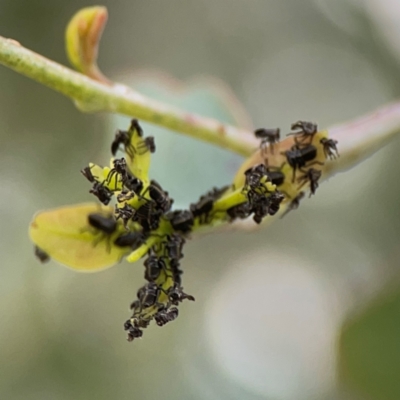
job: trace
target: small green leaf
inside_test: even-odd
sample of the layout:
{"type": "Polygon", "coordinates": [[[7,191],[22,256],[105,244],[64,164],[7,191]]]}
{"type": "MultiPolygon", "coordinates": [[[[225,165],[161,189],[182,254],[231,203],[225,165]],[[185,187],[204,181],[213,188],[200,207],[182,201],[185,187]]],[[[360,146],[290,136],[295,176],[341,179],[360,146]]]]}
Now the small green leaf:
{"type": "Polygon", "coordinates": [[[95,272],[112,266],[119,262],[122,257],[128,253],[126,249],[120,248],[112,245],[112,241],[113,237],[101,237],[102,233],[96,231],[88,225],[88,214],[103,212],[111,214],[114,210],[110,207],[106,207],[93,203],[86,203],[76,205],[57,208],[40,212],[35,215],[30,225],[29,232],[31,240],[41,249],[47,253],[50,257],[62,264],[75,270],[86,272],[95,272]]]}

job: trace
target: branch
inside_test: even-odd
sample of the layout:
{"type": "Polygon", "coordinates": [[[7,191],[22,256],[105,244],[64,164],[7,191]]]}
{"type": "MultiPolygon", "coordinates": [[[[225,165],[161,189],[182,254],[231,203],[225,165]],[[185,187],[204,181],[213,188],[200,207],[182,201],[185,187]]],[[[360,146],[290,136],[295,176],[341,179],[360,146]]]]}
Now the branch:
{"type": "Polygon", "coordinates": [[[186,112],[150,99],[121,84],[109,85],[94,80],[80,73],[76,72],[25,48],[15,41],[0,36],[0,64],[10,68],[71,98],[80,110],[87,112],[99,112],[103,111],[122,114],[130,117],[134,117],[213,144],[245,156],[252,154],[258,143],[251,132],[227,125],[213,119],[186,112]]]}
{"type": "MultiPolygon", "coordinates": [[[[338,173],[347,171],[373,155],[394,139],[400,134],[400,102],[396,102],[381,107],[365,115],[349,121],[327,128],[327,133],[328,137],[338,141],[338,149],[341,156],[334,160],[325,160],[324,164],[321,168],[322,176],[320,181],[326,180],[338,173]]],[[[256,225],[253,220],[250,218],[245,220],[237,220],[231,225],[222,225],[219,230],[252,230],[256,229],[261,225],[256,225]]],[[[259,149],[250,157],[245,162],[239,171],[243,171],[258,164],[263,163],[264,157],[259,149]]],[[[280,217],[285,210],[286,204],[281,207],[281,212],[275,215],[264,219],[262,225],[264,226],[273,222],[280,217]]],[[[290,145],[284,144],[289,140],[290,136],[278,144],[282,150],[286,150],[290,145]]]]}

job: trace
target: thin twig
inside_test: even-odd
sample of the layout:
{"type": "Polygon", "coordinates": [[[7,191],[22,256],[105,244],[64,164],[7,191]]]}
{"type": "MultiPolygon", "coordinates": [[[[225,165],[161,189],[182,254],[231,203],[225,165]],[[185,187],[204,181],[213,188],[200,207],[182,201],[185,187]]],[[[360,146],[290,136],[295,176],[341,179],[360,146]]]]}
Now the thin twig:
{"type": "Polygon", "coordinates": [[[227,125],[213,119],[186,112],[150,99],[122,85],[109,85],[98,82],[80,73],[76,72],[25,48],[15,41],[0,36],[0,63],[73,99],[80,110],[88,112],[98,112],[103,111],[122,114],[127,116],[134,117],[213,144],[232,151],[244,156],[249,156],[259,144],[254,137],[251,132],[227,125]]]}

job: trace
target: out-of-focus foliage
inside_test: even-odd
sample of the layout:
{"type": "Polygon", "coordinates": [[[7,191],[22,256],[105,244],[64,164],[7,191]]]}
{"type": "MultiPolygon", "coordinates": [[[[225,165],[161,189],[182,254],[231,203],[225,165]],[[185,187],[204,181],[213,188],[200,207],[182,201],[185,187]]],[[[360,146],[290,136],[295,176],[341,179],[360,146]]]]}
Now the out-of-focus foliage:
{"type": "Polygon", "coordinates": [[[341,350],[343,355],[341,362],[341,372],[344,382],[350,386],[354,386],[368,397],[385,400],[399,399],[400,393],[399,370],[400,358],[400,347],[398,339],[400,334],[400,325],[397,318],[400,308],[400,293],[386,295],[353,322],[344,330],[341,340],[341,350]]]}

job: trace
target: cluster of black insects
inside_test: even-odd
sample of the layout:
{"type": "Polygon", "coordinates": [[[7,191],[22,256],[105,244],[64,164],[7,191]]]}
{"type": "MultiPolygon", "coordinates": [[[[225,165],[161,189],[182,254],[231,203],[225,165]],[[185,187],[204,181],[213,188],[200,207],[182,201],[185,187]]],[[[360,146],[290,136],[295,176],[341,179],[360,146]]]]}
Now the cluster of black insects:
{"type": "MultiPolygon", "coordinates": [[[[187,235],[191,230],[194,220],[192,213],[184,210],[170,211],[173,201],[165,190],[153,179],[145,189],[143,182],[130,171],[124,158],[113,160],[113,167],[103,181],[97,180],[93,175],[89,166],[80,171],[94,185],[90,191],[105,205],[109,204],[115,192],[117,192],[115,210],[114,214],[106,216],[102,213],[92,213],[88,215],[88,224],[109,240],[113,236],[113,244],[118,247],[129,248],[129,251],[134,251],[144,244],[152,236],[160,236],[157,244],[149,249],[144,263],[145,269],[144,277],[148,283],[137,291],[137,299],[130,305],[133,312],[132,317],[124,323],[124,327],[127,332],[129,341],[142,336],[142,329],[147,327],[153,318],[160,327],[173,320],[178,316],[177,304],[186,299],[194,301],[194,297],[184,293],[181,284],[181,277],[180,260],[183,256],[182,249],[187,235]],[[170,234],[161,235],[154,233],[159,227],[161,219],[168,222],[172,228],[170,234]],[[139,199],[141,205],[136,208],[128,203],[135,198],[139,199]],[[118,220],[121,220],[125,230],[115,235],[118,230],[118,220]],[[173,282],[164,288],[163,283],[168,280],[173,282]],[[163,293],[166,301],[158,301],[163,293]],[[136,223],[134,230],[130,230],[131,223],[136,223]],[[148,313],[149,308],[155,309],[155,312],[148,313]]],[[[111,152],[114,157],[120,148],[132,159],[139,154],[143,154],[148,151],[155,153],[154,137],[145,137],[136,148],[131,143],[132,136],[135,132],[143,138],[143,132],[137,120],[132,120],[130,129],[126,131],[118,130],[111,146],[111,152]]]]}
{"type": "MultiPolygon", "coordinates": [[[[101,180],[92,174],[92,167],[86,167],[81,172],[92,184],[91,192],[103,205],[108,205],[116,192],[115,212],[111,215],[101,212],[89,214],[87,218],[88,225],[98,237],[94,245],[101,240],[106,240],[109,250],[113,246],[124,248],[131,252],[136,250],[154,236],[158,239],[155,245],[149,248],[144,264],[145,269],[144,278],[148,282],[137,291],[137,299],[131,304],[132,316],[125,322],[124,327],[128,334],[129,341],[142,336],[144,328],[154,319],[157,325],[162,326],[178,317],[178,304],[186,299],[194,301],[194,297],[185,293],[182,286],[180,262],[183,256],[182,249],[192,230],[195,225],[209,224],[216,215],[230,222],[252,216],[255,223],[261,223],[264,217],[276,214],[286,193],[278,190],[269,190],[266,183],[270,182],[279,188],[284,182],[286,178],[279,167],[268,166],[268,160],[245,171],[245,182],[241,191],[245,196],[245,201],[225,209],[216,209],[215,204],[224,194],[237,189],[229,186],[214,188],[185,210],[171,210],[173,200],[160,184],[153,180],[145,187],[144,183],[130,171],[125,157],[113,160],[113,166],[106,178],[101,180]],[[132,199],[138,199],[137,206],[132,206],[132,199]],[[161,223],[165,229],[161,229],[161,233],[156,233],[161,223]]],[[[317,149],[312,143],[313,138],[317,131],[317,125],[308,122],[300,121],[292,125],[292,129],[301,129],[290,134],[295,136],[292,148],[282,153],[293,171],[292,182],[296,181],[296,171],[303,173],[297,179],[301,187],[310,181],[311,194],[315,193],[321,172],[311,167],[321,162],[316,161],[317,149]]],[[[133,160],[138,155],[142,155],[147,152],[155,153],[154,137],[143,137],[143,132],[137,120],[133,119],[129,131],[118,130],[111,146],[111,152],[114,157],[120,148],[133,160]],[[141,140],[137,146],[132,146],[132,137],[135,132],[141,140]]],[[[254,132],[256,137],[261,139],[261,151],[265,152],[267,146],[274,152],[274,146],[280,139],[280,129],[259,129],[254,132]]],[[[334,158],[338,155],[335,141],[331,139],[320,139],[327,157],[334,158]]],[[[304,195],[301,191],[298,196],[292,200],[288,210],[296,208],[304,195]]],[[[47,260],[47,255],[36,247],[36,255],[43,261],[47,260]]]]}
{"type": "MultiPolygon", "coordinates": [[[[323,165],[322,162],[315,160],[317,153],[317,149],[312,143],[314,135],[319,131],[317,125],[311,122],[301,121],[291,124],[291,129],[296,131],[287,134],[294,136],[294,145],[288,150],[280,154],[285,156],[286,160],[281,166],[268,166],[268,158],[265,158],[265,162],[266,172],[271,182],[279,188],[285,181],[285,174],[281,171],[284,164],[287,162],[292,169],[292,184],[296,179],[296,170],[302,173],[296,180],[300,184],[299,189],[309,182],[310,186],[310,196],[315,193],[319,185],[319,180],[321,176],[321,171],[311,167],[314,165],[323,165]]],[[[255,136],[261,139],[260,149],[264,155],[268,145],[273,155],[274,149],[274,145],[280,141],[280,129],[262,129],[255,130],[255,136]]],[[[323,147],[324,154],[326,158],[335,159],[339,156],[337,148],[337,141],[332,139],[322,138],[320,141],[323,147]]],[[[291,202],[284,215],[291,210],[298,208],[300,201],[305,195],[302,190],[291,202]]],[[[282,192],[288,197],[287,193],[282,192]]]]}

